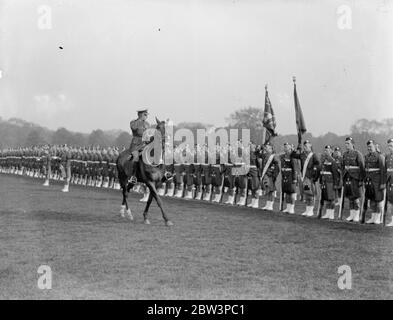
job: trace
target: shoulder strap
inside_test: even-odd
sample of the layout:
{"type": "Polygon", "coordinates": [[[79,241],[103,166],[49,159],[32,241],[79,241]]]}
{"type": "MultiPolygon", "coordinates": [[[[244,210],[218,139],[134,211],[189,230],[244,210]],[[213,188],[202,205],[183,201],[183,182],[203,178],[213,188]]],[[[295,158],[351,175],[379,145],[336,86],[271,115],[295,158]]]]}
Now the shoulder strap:
{"type": "Polygon", "coordinates": [[[310,152],[307,157],[304,164],[302,172],[302,180],[304,180],[307,168],[310,160],[313,155],[313,152],[310,152]]]}

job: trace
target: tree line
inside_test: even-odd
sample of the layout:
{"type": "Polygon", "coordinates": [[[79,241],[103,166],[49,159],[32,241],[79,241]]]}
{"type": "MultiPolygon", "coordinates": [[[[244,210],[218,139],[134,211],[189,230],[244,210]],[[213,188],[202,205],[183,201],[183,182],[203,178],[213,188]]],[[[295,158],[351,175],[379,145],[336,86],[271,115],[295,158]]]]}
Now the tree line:
{"type": "MultiPolygon", "coordinates": [[[[65,144],[79,146],[97,145],[104,146],[116,146],[120,148],[128,147],[132,137],[129,131],[119,130],[104,131],[99,128],[88,133],[72,132],[63,127],[56,130],[51,130],[21,119],[13,118],[6,120],[0,119],[0,149],[20,146],[25,147],[34,145],[49,144],[65,144]]],[[[386,150],[386,141],[393,136],[393,118],[389,118],[381,121],[364,119],[360,119],[354,122],[350,128],[349,135],[341,136],[331,132],[315,137],[311,133],[307,132],[303,138],[311,141],[315,151],[321,152],[325,145],[339,146],[343,147],[346,136],[351,135],[354,139],[358,150],[362,152],[366,152],[366,143],[369,139],[373,139],[377,142],[381,144],[382,150],[386,150]]],[[[257,144],[262,144],[263,131],[262,120],[264,111],[260,108],[247,107],[236,111],[230,115],[226,120],[227,124],[226,129],[235,128],[250,128],[251,140],[257,144]]],[[[297,134],[291,135],[278,135],[271,140],[276,147],[278,152],[285,141],[297,145],[297,134]]],[[[174,130],[181,128],[186,128],[196,132],[197,129],[204,128],[210,129],[214,126],[210,124],[187,122],[183,122],[174,126],[174,130]]]]}

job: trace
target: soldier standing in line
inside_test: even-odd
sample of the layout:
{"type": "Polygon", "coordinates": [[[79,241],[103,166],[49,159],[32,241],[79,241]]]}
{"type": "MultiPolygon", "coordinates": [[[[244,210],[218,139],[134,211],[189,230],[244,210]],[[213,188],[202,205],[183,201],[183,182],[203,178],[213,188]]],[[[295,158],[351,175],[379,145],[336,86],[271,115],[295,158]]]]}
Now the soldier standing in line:
{"type": "Polygon", "coordinates": [[[322,219],[329,219],[333,220],[335,218],[334,211],[334,203],[336,196],[336,191],[339,184],[339,174],[338,167],[336,162],[332,156],[332,150],[330,145],[327,145],[324,152],[321,156],[321,161],[320,184],[321,192],[320,207],[320,211],[322,213],[323,205],[326,201],[326,213],[322,217],[322,219]]]}
{"type": "Polygon", "coordinates": [[[341,206],[342,206],[343,187],[343,183],[342,160],[341,150],[339,146],[335,147],[332,156],[337,165],[339,176],[339,184],[338,184],[336,189],[335,190],[336,195],[335,198],[335,206],[339,206],[340,210],[342,210],[341,206]]]}
{"type": "Polygon", "coordinates": [[[359,151],[355,150],[353,138],[348,136],[345,140],[345,146],[346,150],[343,154],[342,165],[343,178],[344,196],[349,199],[350,214],[345,221],[349,221],[360,222],[360,206],[361,188],[363,184],[364,174],[364,159],[362,155],[359,151]]]}
{"type": "Polygon", "coordinates": [[[280,155],[281,167],[281,183],[282,201],[286,203],[286,208],[283,212],[294,214],[295,201],[297,180],[297,174],[296,170],[295,159],[290,156],[293,151],[292,145],[286,142],[284,145],[284,154],[280,155]]]}
{"type": "Polygon", "coordinates": [[[249,170],[247,174],[247,180],[249,177],[250,181],[250,185],[249,183],[252,198],[251,199],[251,203],[247,205],[248,207],[255,208],[259,208],[259,200],[258,189],[260,185],[258,167],[258,152],[255,143],[251,142],[250,145],[250,163],[249,170]]]}
{"type": "Polygon", "coordinates": [[[184,198],[187,199],[192,199],[193,197],[193,191],[195,190],[194,183],[194,171],[193,173],[194,167],[195,153],[195,149],[191,149],[188,145],[185,151],[187,155],[187,158],[191,159],[193,159],[184,164],[185,178],[186,190],[184,198]]]}
{"type": "Polygon", "coordinates": [[[101,155],[102,159],[101,163],[102,165],[102,177],[103,179],[102,184],[102,188],[108,188],[109,186],[109,169],[110,157],[107,148],[104,147],[101,151],[101,155]]]}
{"type": "Polygon", "coordinates": [[[221,202],[222,191],[223,177],[223,167],[221,163],[221,154],[225,155],[224,154],[224,150],[220,150],[222,149],[218,143],[215,147],[215,163],[211,164],[212,182],[213,193],[214,197],[213,196],[212,202],[219,203],[221,202]]]}
{"type": "Polygon", "coordinates": [[[263,210],[272,211],[274,202],[274,193],[276,190],[275,183],[276,185],[276,180],[280,171],[280,167],[279,162],[273,150],[273,146],[270,142],[266,142],[264,146],[265,151],[261,160],[260,167],[260,173],[261,185],[264,192],[267,197],[266,205],[261,209],[263,210]]]}
{"type": "Polygon", "coordinates": [[[62,192],[69,192],[69,185],[71,178],[71,169],[72,153],[70,148],[66,145],[65,144],[62,148],[61,160],[61,164],[63,168],[62,173],[63,177],[65,181],[65,184],[62,190],[62,192]]]}
{"type": "Polygon", "coordinates": [[[388,151],[385,157],[386,182],[386,199],[385,197],[386,205],[385,203],[386,210],[385,215],[386,217],[389,211],[391,215],[391,221],[388,225],[387,223],[386,226],[391,227],[393,227],[393,216],[392,212],[393,204],[393,140],[392,138],[387,141],[388,149],[388,151]]]}
{"type": "MultiPolygon", "coordinates": [[[[384,190],[386,187],[385,162],[383,157],[380,152],[376,151],[375,143],[372,139],[367,142],[368,153],[365,156],[365,201],[370,200],[370,208],[372,212],[371,214],[372,216],[366,223],[370,224],[372,223],[377,224],[381,224],[381,217],[383,210],[384,190]]],[[[364,211],[364,216],[366,213],[364,211]]]]}
{"type": "Polygon", "coordinates": [[[306,203],[306,210],[301,215],[310,217],[314,215],[313,211],[314,207],[316,192],[316,186],[315,184],[319,177],[320,164],[320,160],[318,156],[312,151],[312,145],[309,140],[305,140],[303,144],[303,149],[299,144],[297,151],[292,151],[291,157],[295,158],[300,160],[301,168],[302,191],[303,197],[306,203]]]}

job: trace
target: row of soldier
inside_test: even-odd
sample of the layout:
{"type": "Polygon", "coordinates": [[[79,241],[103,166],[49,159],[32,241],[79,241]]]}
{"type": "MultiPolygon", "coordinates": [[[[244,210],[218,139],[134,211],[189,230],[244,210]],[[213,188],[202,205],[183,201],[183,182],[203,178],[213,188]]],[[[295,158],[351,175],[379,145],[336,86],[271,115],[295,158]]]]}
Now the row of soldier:
{"type": "MultiPolygon", "coordinates": [[[[393,139],[387,142],[388,152],[383,156],[376,148],[376,144],[371,139],[367,143],[368,152],[364,156],[356,150],[353,138],[349,137],[345,140],[345,149],[342,155],[339,147],[326,146],[321,155],[313,152],[311,143],[307,140],[296,149],[290,143],[284,143],[281,154],[275,154],[272,143],[267,143],[262,147],[251,143],[250,148],[251,153],[249,169],[247,175],[235,174],[232,168],[241,166],[240,164],[224,163],[209,164],[197,162],[167,165],[165,170],[170,172],[174,178],[161,185],[159,194],[177,198],[192,199],[258,208],[262,193],[266,201],[263,210],[272,211],[274,205],[287,214],[295,214],[295,202],[298,197],[305,202],[306,208],[302,215],[307,216],[318,215],[325,219],[341,218],[345,199],[349,200],[349,215],[347,221],[362,222],[368,210],[372,215],[365,223],[381,223],[386,212],[391,210],[393,199],[393,139]]],[[[51,178],[59,179],[64,178],[66,183],[63,191],[68,191],[70,183],[107,188],[120,189],[117,179],[116,160],[119,153],[118,148],[70,148],[66,146],[39,147],[4,150],[0,153],[0,162],[1,172],[25,174],[37,177],[45,177],[44,185],[48,185],[51,178]]],[[[207,153],[204,147],[196,146],[195,151],[207,153]]],[[[217,161],[222,148],[218,146],[216,150],[217,161]]],[[[141,201],[146,201],[149,196],[146,192],[141,201]]],[[[391,221],[387,226],[393,226],[391,221]]]]}

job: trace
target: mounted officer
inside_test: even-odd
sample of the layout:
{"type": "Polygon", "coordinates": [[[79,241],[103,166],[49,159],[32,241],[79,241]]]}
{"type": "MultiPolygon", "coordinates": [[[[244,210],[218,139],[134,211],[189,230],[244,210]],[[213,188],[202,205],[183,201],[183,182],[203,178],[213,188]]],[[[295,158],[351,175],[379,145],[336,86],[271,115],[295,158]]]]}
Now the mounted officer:
{"type": "Polygon", "coordinates": [[[132,132],[132,138],[129,150],[130,154],[131,154],[130,159],[132,162],[132,168],[131,177],[129,182],[136,183],[137,179],[135,175],[138,165],[139,157],[139,153],[145,145],[144,141],[142,140],[143,134],[150,126],[147,121],[148,115],[148,109],[139,109],[137,113],[138,118],[130,122],[130,128],[132,132]]]}

